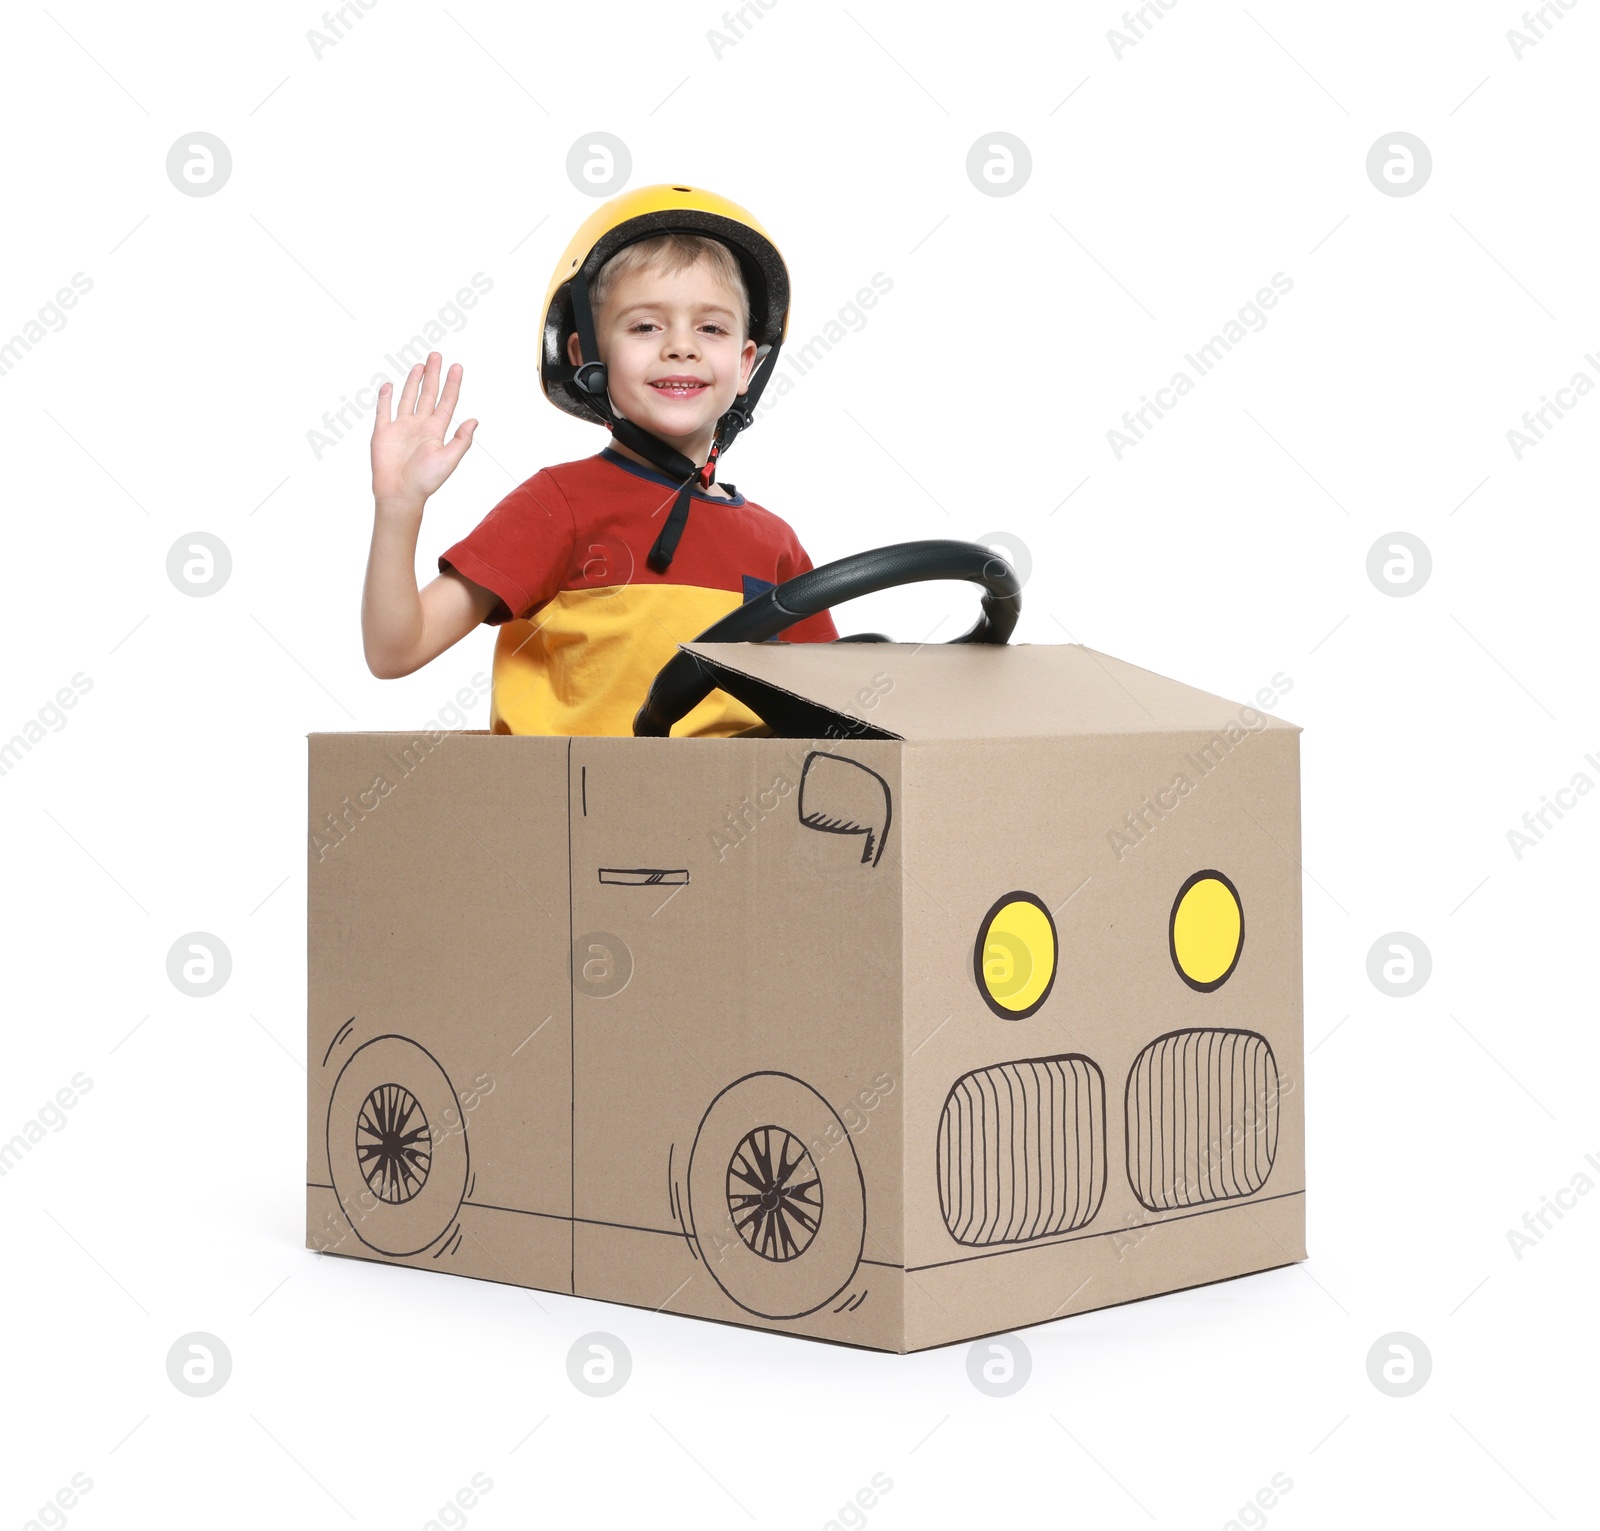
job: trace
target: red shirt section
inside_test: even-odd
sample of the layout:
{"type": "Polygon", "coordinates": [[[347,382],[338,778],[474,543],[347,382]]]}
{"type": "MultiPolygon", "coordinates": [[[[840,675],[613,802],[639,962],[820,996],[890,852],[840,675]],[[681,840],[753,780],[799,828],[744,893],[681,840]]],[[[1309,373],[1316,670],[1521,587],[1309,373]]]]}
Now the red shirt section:
{"type": "MultiPolygon", "coordinates": [[[[686,585],[737,593],[741,602],[814,567],[791,527],[784,520],[738,493],[726,499],[696,491],[672,563],[663,574],[650,568],[646,559],[675,503],[676,485],[609,449],[595,456],[544,469],[510,492],[472,532],[438,557],[441,571],[448,565],[499,595],[500,603],[485,620],[493,625],[534,614],[560,591],[624,585],[686,585]]],[[[839,634],[828,612],[799,621],[779,635],[780,641],[833,641],[839,634]]]]}

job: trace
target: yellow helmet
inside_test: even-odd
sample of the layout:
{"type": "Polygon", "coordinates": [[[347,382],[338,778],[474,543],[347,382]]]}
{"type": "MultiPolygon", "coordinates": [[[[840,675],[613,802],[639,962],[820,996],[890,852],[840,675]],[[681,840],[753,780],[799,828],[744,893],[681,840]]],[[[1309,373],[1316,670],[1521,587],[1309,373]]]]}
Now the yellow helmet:
{"type": "Polygon", "coordinates": [[[562,255],[547,290],[543,311],[540,380],[544,395],[561,410],[594,423],[615,427],[594,335],[587,290],[603,265],[625,246],[665,232],[708,235],[728,246],[739,262],[750,299],[750,337],[759,347],[750,385],[718,423],[717,442],[723,449],[749,421],[786,333],[790,295],[788,274],[779,250],[763,226],[744,208],[703,188],[661,184],[630,190],[602,204],[581,226],[562,255]],[[577,331],[583,359],[577,368],[569,363],[566,337],[577,331]]]}

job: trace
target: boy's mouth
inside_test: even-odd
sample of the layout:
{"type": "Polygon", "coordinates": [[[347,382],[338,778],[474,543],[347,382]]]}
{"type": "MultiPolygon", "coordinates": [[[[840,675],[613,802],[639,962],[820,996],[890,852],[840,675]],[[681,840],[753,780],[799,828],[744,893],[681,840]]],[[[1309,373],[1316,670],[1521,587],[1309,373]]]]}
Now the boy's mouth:
{"type": "Polygon", "coordinates": [[[648,385],[655,391],[668,397],[679,399],[695,397],[710,387],[709,383],[697,378],[679,375],[655,380],[648,385]]]}

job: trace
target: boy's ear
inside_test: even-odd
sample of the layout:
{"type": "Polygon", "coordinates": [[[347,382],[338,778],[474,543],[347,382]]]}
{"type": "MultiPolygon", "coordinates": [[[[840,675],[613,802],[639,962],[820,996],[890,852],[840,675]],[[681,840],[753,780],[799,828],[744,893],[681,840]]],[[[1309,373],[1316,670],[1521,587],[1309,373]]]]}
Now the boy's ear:
{"type": "Polygon", "coordinates": [[[747,338],[741,353],[741,382],[737,391],[740,396],[744,395],[748,390],[758,352],[758,348],[753,339],[747,338]]]}
{"type": "Polygon", "coordinates": [[[576,366],[581,362],[581,351],[578,334],[574,331],[568,335],[567,348],[568,359],[571,365],[576,366]]]}

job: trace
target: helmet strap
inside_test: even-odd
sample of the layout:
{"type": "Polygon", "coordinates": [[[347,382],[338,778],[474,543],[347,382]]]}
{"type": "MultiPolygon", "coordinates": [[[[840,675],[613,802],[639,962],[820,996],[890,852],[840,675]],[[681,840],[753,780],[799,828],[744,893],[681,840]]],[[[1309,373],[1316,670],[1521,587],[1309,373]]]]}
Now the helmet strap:
{"type": "Polygon", "coordinates": [[[591,405],[609,420],[613,415],[608,395],[606,370],[600,356],[589,297],[589,280],[586,272],[580,267],[571,280],[570,289],[574,321],[579,342],[580,358],[571,380],[591,405]]]}
{"type": "Polygon", "coordinates": [[[692,494],[695,486],[708,487],[714,480],[721,439],[714,442],[703,467],[632,421],[613,415],[609,423],[614,438],[637,453],[678,483],[675,502],[647,559],[649,566],[658,573],[664,573],[670,565],[688,518],[692,494]]]}

